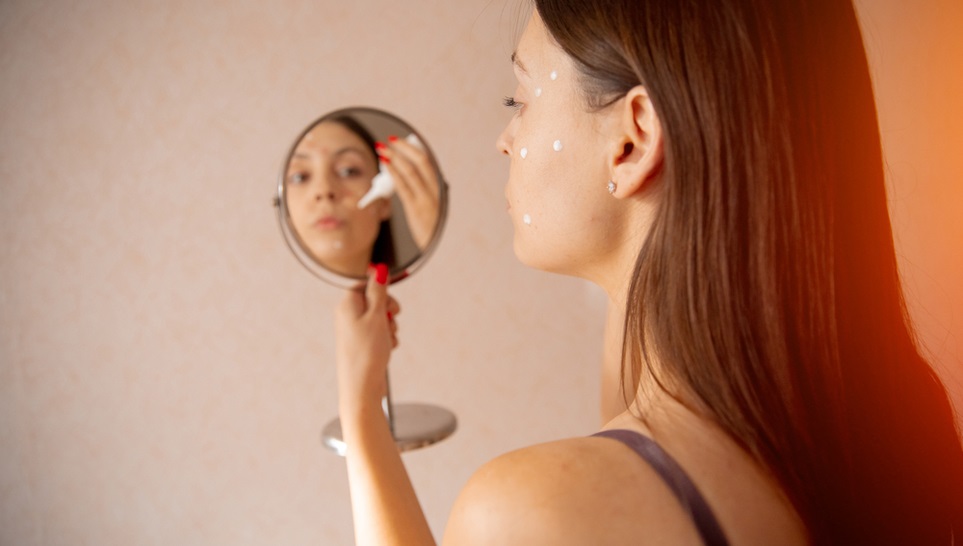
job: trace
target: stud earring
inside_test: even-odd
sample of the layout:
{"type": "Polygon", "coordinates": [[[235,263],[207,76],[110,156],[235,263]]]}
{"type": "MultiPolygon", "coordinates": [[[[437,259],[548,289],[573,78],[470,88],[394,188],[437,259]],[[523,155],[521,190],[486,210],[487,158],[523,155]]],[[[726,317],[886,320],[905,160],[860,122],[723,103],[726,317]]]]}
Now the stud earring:
{"type": "Polygon", "coordinates": [[[607,189],[609,194],[614,194],[617,188],[617,184],[613,181],[610,180],[607,185],[607,189]]]}

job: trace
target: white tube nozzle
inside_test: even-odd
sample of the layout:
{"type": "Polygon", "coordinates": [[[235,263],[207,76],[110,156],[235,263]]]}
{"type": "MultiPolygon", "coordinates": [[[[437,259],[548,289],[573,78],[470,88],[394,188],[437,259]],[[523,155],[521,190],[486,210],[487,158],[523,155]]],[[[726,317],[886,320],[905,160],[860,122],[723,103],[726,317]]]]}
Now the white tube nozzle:
{"type": "Polygon", "coordinates": [[[379,198],[390,198],[394,192],[394,182],[390,174],[379,167],[379,171],[372,180],[371,189],[358,201],[358,208],[363,209],[379,198]]]}

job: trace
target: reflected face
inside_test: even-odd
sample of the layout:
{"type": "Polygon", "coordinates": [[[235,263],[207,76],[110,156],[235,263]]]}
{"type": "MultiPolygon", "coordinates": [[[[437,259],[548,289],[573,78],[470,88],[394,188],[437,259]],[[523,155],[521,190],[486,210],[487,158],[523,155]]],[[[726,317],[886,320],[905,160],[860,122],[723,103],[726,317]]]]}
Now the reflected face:
{"type": "Polygon", "coordinates": [[[603,136],[614,119],[610,111],[589,112],[578,86],[578,72],[571,58],[554,43],[536,12],[521,38],[513,59],[513,67],[518,84],[513,99],[506,102],[515,109],[513,117],[497,141],[497,148],[512,159],[506,193],[510,216],[514,226],[514,247],[516,255],[526,265],[555,272],[586,277],[591,264],[601,257],[600,253],[611,251],[614,239],[607,236],[619,211],[606,188],[610,172],[606,160],[606,140],[603,136]]]}
{"type": "Polygon", "coordinates": [[[378,164],[374,153],[362,138],[338,122],[328,121],[316,125],[298,144],[285,174],[285,188],[287,204],[294,229],[310,253],[328,268],[345,275],[363,276],[370,261],[372,249],[383,221],[390,217],[390,202],[380,199],[360,211],[357,206],[358,200],[371,188],[371,181],[378,171],[378,164]]]}

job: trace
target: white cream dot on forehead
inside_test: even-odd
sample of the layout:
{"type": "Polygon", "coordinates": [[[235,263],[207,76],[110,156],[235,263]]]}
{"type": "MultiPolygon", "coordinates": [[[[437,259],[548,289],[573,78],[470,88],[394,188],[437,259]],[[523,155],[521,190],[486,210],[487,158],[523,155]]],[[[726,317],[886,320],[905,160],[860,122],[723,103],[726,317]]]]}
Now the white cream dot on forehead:
{"type": "Polygon", "coordinates": [[[562,143],[560,140],[556,140],[553,144],[553,149],[557,152],[561,151],[563,147],[562,143]]]}
{"type": "Polygon", "coordinates": [[[527,156],[528,152],[527,148],[524,148],[524,147],[520,149],[520,155],[522,159],[525,159],[527,156]]]}
{"type": "Polygon", "coordinates": [[[527,225],[531,225],[532,221],[531,216],[528,214],[524,214],[523,217],[523,222],[527,225]]]}
{"type": "Polygon", "coordinates": [[[558,76],[558,72],[553,70],[550,75],[550,79],[554,81],[557,80],[558,76]]]}

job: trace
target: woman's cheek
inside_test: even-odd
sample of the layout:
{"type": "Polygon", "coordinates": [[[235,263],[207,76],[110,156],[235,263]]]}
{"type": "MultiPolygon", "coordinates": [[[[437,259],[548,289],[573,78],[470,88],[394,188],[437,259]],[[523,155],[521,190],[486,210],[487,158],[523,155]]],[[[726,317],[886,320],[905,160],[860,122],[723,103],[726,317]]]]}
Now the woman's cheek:
{"type": "Polygon", "coordinates": [[[512,162],[509,175],[508,197],[511,208],[510,212],[516,226],[521,225],[524,214],[531,214],[530,209],[535,199],[535,186],[537,182],[534,178],[535,170],[529,168],[531,164],[519,159],[512,162]]]}
{"type": "Polygon", "coordinates": [[[519,168],[519,183],[514,194],[515,201],[512,205],[512,210],[515,222],[517,228],[530,233],[533,238],[544,236],[546,232],[555,222],[552,203],[557,200],[555,193],[559,188],[557,173],[553,170],[551,165],[545,165],[545,159],[529,157],[519,168]]]}
{"type": "Polygon", "coordinates": [[[352,206],[356,206],[359,201],[364,194],[365,193],[357,188],[349,187],[344,190],[344,199],[347,203],[352,206]]]}

